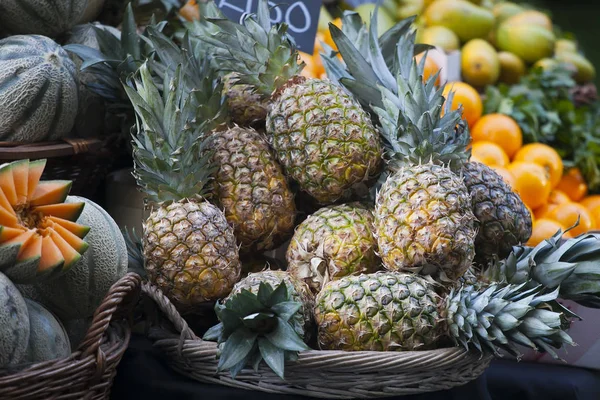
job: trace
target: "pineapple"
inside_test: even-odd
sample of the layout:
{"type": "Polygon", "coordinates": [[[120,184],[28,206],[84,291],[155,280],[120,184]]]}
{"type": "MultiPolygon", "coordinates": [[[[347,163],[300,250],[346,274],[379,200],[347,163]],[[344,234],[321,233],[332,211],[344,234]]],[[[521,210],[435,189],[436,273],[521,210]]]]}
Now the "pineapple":
{"type": "Polygon", "coordinates": [[[246,18],[243,25],[233,23],[219,11],[213,1],[201,5],[201,15],[215,15],[210,19],[220,30],[215,34],[202,34],[198,37],[213,46],[216,61],[224,73],[235,73],[235,84],[247,85],[267,102],[269,109],[266,119],[266,132],[276,157],[289,177],[296,181],[301,190],[305,191],[321,204],[329,204],[355,195],[370,179],[378,174],[382,161],[380,140],[369,116],[353,98],[340,87],[326,80],[308,79],[300,76],[304,63],[298,63],[299,55],[286,33],[286,24],[271,26],[267,0],[260,0],[257,13],[246,18]]]}
{"type": "MultiPolygon", "coordinates": [[[[418,65],[413,59],[415,52],[415,35],[410,29],[411,18],[401,22],[377,42],[365,49],[359,46],[366,41],[355,38],[367,34],[362,22],[351,18],[343,24],[350,36],[356,36],[353,41],[335,26],[331,26],[332,36],[347,63],[347,72],[335,56],[327,57],[326,61],[333,78],[341,82],[365,104],[371,104],[372,110],[378,115],[382,133],[391,159],[388,170],[390,176],[378,193],[376,211],[378,243],[383,261],[388,269],[420,272],[445,281],[456,281],[471,265],[474,260],[483,265],[495,257],[505,257],[512,246],[527,240],[531,233],[531,217],[524,203],[492,169],[483,165],[469,162],[470,153],[467,149],[470,137],[467,125],[460,119],[460,111],[450,111],[451,98],[447,99],[446,108],[440,116],[444,102],[443,88],[435,88],[437,74],[423,83],[424,57],[418,65]],[[392,45],[394,38],[399,40],[398,47],[392,45]],[[365,53],[371,64],[367,63],[361,52],[365,53]],[[387,65],[394,65],[392,72],[387,65]]],[[[370,35],[374,35],[377,20],[373,18],[370,35]]]]}
{"type": "Polygon", "coordinates": [[[243,127],[255,127],[258,129],[263,129],[268,111],[268,104],[260,95],[252,90],[251,86],[247,85],[234,84],[235,80],[235,74],[231,73],[224,77],[224,81],[225,85],[224,90],[230,111],[232,121],[236,124],[243,127]]]}
{"type": "Polygon", "coordinates": [[[215,312],[221,322],[207,331],[203,339],[217,341],[221,348],[218,370],[229,370],[234,378],[248,363],[257,370],[262,360],[279,376],[284,379],[284,361],[297,359],[297,352],[310,349],[304,342],[309,341],[312,323],[313,296],[307,285],[283,271],[266,271],[250,274],[236,285],[228,297],[215,305],[215,312]]]}
{"type": "Polygon", "coordinates": [[[184,84],[186,80],[183,71],[189,65],[181,64],[172,72],[166,69],[162,95],[154,82],[146,63],[139,69],[139,77],[129,84],[125,89],[135,109],[137,118],[137,132],[134,136],[134,174],[139,185],[153,204],[151,213],[143,225],[143,249],[145,261],[145,268],[152,283],[159,287],[182,313],[193,312],[203,303],[213,301],[226,296],[240,277],[241,267],[235,235],[222,211],[202,197],[206,192],[207,184],[215,168],[211,163],[212,154],[208,150],[211,136],[206,134],[206,130],[214,124],[211,120],[198,120],[193,91],[184,84]]]}
{"type": "Polygon", "coordinates": [[[321,349],[353,351],[402,351],[425,350],[437,347],[447,338],[467,349],[498,354],[503,350],[518,356],[517,345],[523,345],[537,350],[542,349],[557,357],[552,347],[559,348],[566,344],[574,345],[573,341],[562,329],[561,314],[547,309],[543,302],[556,299],[557,293],[541,294],[541,288],[526,289],[521,285],[492,284],[484,287],[464,286],[452,291],[444,297],[436,295],[435,284],[415,273],[383,272],[346,277],[328,283],[316,298],[315,318],[318,329],[318,341],[321,349]]]}
{"type": "Polygon", "coordinates": [[[286,254],[288,265],[287,271],[294,276],[305,281],[314,292],[318,293],[324,284],[331,280],[338,279],[344,276],[375,272],[381,265],[376,253],[377,245],[374,235],[373,225],[374,221],[372,211],[359,203],[351,203],[322,208],[310,216],[297,227],[286,254]]]}

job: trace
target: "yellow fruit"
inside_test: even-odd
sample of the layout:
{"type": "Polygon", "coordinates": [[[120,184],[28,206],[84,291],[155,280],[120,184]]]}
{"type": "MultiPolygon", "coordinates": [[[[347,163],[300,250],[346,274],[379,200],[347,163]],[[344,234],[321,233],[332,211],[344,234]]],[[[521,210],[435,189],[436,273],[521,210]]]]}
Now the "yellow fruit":
{"type": "Polygon", "coordinates": [[[494,26],[494,16],[491,11],[471,3],[465,0],[437,0],[430,5],[426,10],[424,14],[425,20],[428,26],[444,26],[456,33],[460,40],[464,42],[476,38],[485,38],[494,26]]]}
{"type": "Polygon", "coordinates": [[[186,20],[189,21],[198,20],[200,16],[199,13],[199,8],[197,4],[196,0],[188,0],[184,6],[179,10],[179,14],[186,20]]]}
{"type": "Polygon", "coordinates": [[[570,231],[574,237],[591,230],[596,225],[589,210],[579,203],[570,202],[561,204],[556,207],[548,213],[548,218],[556,221],[562,224],[564,227],[569,228],[575,225],[579,218],[579,224],[570,231]]]}
{"type": "MultiPolygon", "coordinates": [[[[426,82],[431,77],[440,71],[440,67],[434,60],[429,52],[425,60],[424,68],[423,81],[426,82]]],[[[420,53],[415,57],[416,63],[420,63],[426,53],[420,53]]],[[[439,74],[435,82],[436,87],[440,85],[441,78],[439,74]]]]}
{"type": "MultiPolygon", "coordinates": [[[[530,238],[526,244],[528,246],[533,247],[546,240],[550,238],[560,230],[565,231],[566,227],[562,225],[558,222],[547,218],[538,219],[533,223],[532,230],[532,234],[530,238]]],[[[572,236],[570,232],[563,235],[564,238],[571,238],[572,236]]]]}
{"type": "Polygon", "coordinates": [[[589,209],[587,210],[592,210],[598,207],[600,207],[600,195],[590,195],[585,197],[579,202],[585,207],[589,209]]]}
{"type": "Polygon", "coordinates": [[[581,172],[578,168],[574,167],[566,171],[561,178],[561,179],[556,187],[556,189],[560,190],[567,194],[571,199],[573,201],[577,202],[584,198],[587,193],[588,189],[587,185],[583,176],[581,172]]]}
{"type": "Polygon", "coordinates": [[[493,84],[497,81],[500,74],[500,62],[496,50],[486,41],[482,39],[472,39],[463,46],[461,53],[461,71],[464,81],[476,87],[481,87],[493,84]]]}
{"type": "Polygon", "coordinates": [[[519,57],[514,54],[509,52],[502,51],[498,53],[498,57],[500,64],[500,70],[499,81],[508,84],[515,84],[519,82],[522,76],[524,76],[526,72],[526,66],[524,62],[519,57]]]}
{"type": "Polygon", "coordinates": [[[558,64],[557,60],[550,58],[546,57],[539,60],[533,64],[533,68],[541,68],[544,70],[549,70],[557,66],[558,64]]]}
{"type": "Polygon", "coordinates": [[[543,28],[549,31],[553,31],[553,25],[551,19],[545,14],[539,11],[533,10],[527,10],[512,16],[504,21],[503,24],[516,25],[529,25],[527,26],[535,25],[543,28]]]}
{"type": "Polygon", "coordinates": [[[543,58],[552,56],[554,49],[555,36],[552,32],[540,26],[527,24],[521,25],[512,25],[505,22],[498,28],[496,36],[496,44],[500,50],[505,51],[512,52],[523,60],[528,63],[534,63],[543,58]]]}
{"type": "MultiPolygon", "coordinates": [[[[377,15],[377,21],[378,35],[381,36],[387,31],[395,25],[395,21],[393,17],[389,14],[383,8],[379,8],[377,15]]],[[[362,3],[353,10],[360,16],[367,26],[369,26],[372,14],[373,14],[377,5],[372,3],[362,3]]]]}
{"type": "Polygon", "coordinates": [[[449,92],[453,91],[454,95],[452,105],[452,109],[455,110],[462,106],[463,108],[463,119],[465,119],[470,127],[474,126],[481,116],[483,111],[483,104],[480,95],[473,87],[466,83],[462,82],[451,82],[446,84],[443,92],[444,98],[448,97],[449,92]]]}
{"type": "Polygon", "coordinates": [[[506,167],[502,167],[497,165],[492,165],[494,166],[489,166],[497,173],[498,173],[511,188],[514,188],[516,182],[515,178],[512,174],[506,167]]]}
{"type": "Polygon", "coordinates": [[[550,193],[551,189],[549,177],[544,168],[534,163],[528,162],[512,162],[507,168],[515,178],[515,185],[514,189],[520,196],[524,203],[532,209],[536,209],[546,203],[550,193]]]}
{"type": "Polygon", "coordinates": [[[471,135],[473,142],[484,141],[490,141],[499,145],[511,159],[517,151],[521,148],[523,139],[522,131],[518,124],[510,117],[506,115],[497,113],[492,114],[488,114],[479,119],[473,127],[471,131],[471,135]]]}
{"type": "Polygon", "coordinates": [[[512,2],[502,2],[494,5],[492,11],[494,15],[497,24],[501,23],[514,15],[518,14],[524,11],[523,7],[519,5],[512,2]]]}
{"type": "Polygon", "coordinates": [[[557,151],[552,147],[542,143],[532,143],[524,146],[518,150],[514,157],[514,161],[524,161],[533,162],[545,168],[550,175],[550,179],[552,187],[556,187],[562,178],[563,170],[563,163],[561,158],[557,151]]]}
{"type": "Polygon", "coordinates": [[[594,80],[596,73],[594,65],[586,58],[579,53],[567,52],[560,52],[555,55],[555,58],[560,62],[566,63],[572,65],[576,71],[574,74],[574,78],[577,83],[585,83],[594,80]]]}
{"type": "Polygon", "coordinates": [[[481,141],[472,144],[472,148],[471,151],[473,156],[482,163],[488,166],[495,166],[504,167],[508,165],[510,161],[508,157],[501,147],[496,144],[492,142],[486,141],[481,141]]]}
{"type": "Polygon", "coordinates": [[[557,206],[564,203],[571,202],[570,198],[563,192],[555,189],[550,192],[547,203],[535,209],[534,212],[536,218],[543,218],[547,216],[549,212],[553,210],[557,206]]]}
{"type": "Polygon", "coordinates": [[[396,20],[400,20],[408,18],[412,16],[420,14],[424,8],[424,0],[401,0],[396,2],[395,16],[396,20]]]}
{"type": "Polygon", "coordinates": [[[460,41],[457,35],[451,30],[443,26],[430,26],[418,31],[418,42],[442,48],[444,51],[449,52],[460,49],[460,41]]]}
{"type": "Polygon", "coordinates": [[[576,53],[578,50],[577,44],[575,41],[567,39],[557,39],[555,43],[555,53],[567,52],[576,53]]]}

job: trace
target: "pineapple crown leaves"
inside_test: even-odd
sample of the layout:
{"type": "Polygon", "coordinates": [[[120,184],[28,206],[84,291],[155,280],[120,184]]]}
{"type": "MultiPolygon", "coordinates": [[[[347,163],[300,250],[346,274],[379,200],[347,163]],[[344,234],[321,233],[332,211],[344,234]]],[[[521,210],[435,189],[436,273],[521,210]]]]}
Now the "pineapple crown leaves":
{"type": "Polygon", "coordinates": [[[504,281],[511,284],[519,284],[531,281],[530,285],[539,284],[550,290],[559,288],[559,294],[561,298],[574,301],[586,307],[595,308],[600,308],[600,234],[594,233],[589,233],[573,238],[563,239],[563,230],[559,230],[550,238],[543,241],[534,247],[522,246],[515,246],[507,258],[496,263],[482,273],[483,277],[489,280],[504,281]]]}
{"type": "MultiPolygon", "coordinates": [[[[348,35],[334,25],[330,24],[331,35],[346,63],[344,74],[339,73],[342,69],[340,60],[332,55],[324,57],[330,71],[335,74],[335,78],[360,100],[362,104],[378,117],[382,138],[387,150],[388,157],[396,163],[417,163],[426,160],[444,164],[457,169],[470,158],[470,153],[467,149],[469,142],[468,127],[462,119],[462,109],[452,110],[453,93],[449,93],[448,100],[443,97],[444,87],[436,88],[436,82],[439,72],[424,82],[423,77],[426,56],[419,63],[412,56],[430,48],[426,46],[415,45],[416,31],[409,29],[414,18],[403,20],[379,39],[377,35],[377,8],[371,19],[368,35],[368,46],[361,45],[364,41],[352,41],[348,35]]],[[[353,16],[347,17],[354,28],[346,30],[352,32],[351,36],[365,32],[366,28],[356,28],[361,17],[353,16]]]]}
{"type": "Polygon", "coordinates": [[[302,325],[294,322],[295,317],[303,304],[293,301],[284,281],[275,288],[262,281],[256,294],[244,289],[229,298],[223,303],[217,303],[214,308],[220,322],[205,333],[203,340],[218,341],[221,349],[218,370],[229,370],[234,378],[245,366],[250,365],[257,371],[262,360],[280,377],[284,379],[284,365],[286,360],[297,360],[297,352],[311,349],[303,341],[304,332],[302,325]]]}
{"type": "Polygon", "coordinates": [[[178,66],[173,74],[167,72],[163,85],[164,90],[162,95],[153,79],[146,63],[139,69],[139,76],[129,80],[125,89],[135,109],[137,132],[133,137],[134,175],[138,184],[152,200],[160,202],[176,201],[186,198],[195,198],[204,194],[208,182],[215,171],[209,160],[213,156],[209,150],[211,141],[209,135],[205,135],[207,122],[196,120],[196,108],[193,103],[189,89],[183,85],[184,79],[182,64],[178,66]]]}
{"type": "Polygon", "coordinates": [[[144,266],[143,248],[142,241],[139,235],[136,233],[135,228],[132,228],[131,231],[125,226],[122,230],[123,237],[124,237],[127,248],[128,258],[128,272],[134,272],[143,277],[147,276],[144,266]]]}
{"type": "Polygon", "coordinates": [[[249,14],[241,24],[232,21],[226,17],[219,11],[212,0],[205,4],[200,4],[200,14],[208,13],[209,17],[203,17],[207,21],[217,26],[219,30],[208,35],[199,36],[200,39],[207,43],[210,47],[215,59],[224,73],[234,72],[238,74],[236,83],[249,85],[265,98],[270,96],[293,77],[299,75],[304,67],[304,62],[297,63],[299,55],[293,40],[287,33],[287,24],[271,24],[268,0],[259,0],[257,14],[249,14]]]}
{"type": "Polygon", "coordinates": [[[515,356],[521,357],[517,345],[525,346],[533,349],[547,351],[554,359],[559,358],[553,348],[562,348],[565,344],[575,345],[572,339],[564,330],[563,314],[548,308],[547,304],[556,300],[558,296],[558,288],[550,293],[543,293],[543,287],[539,286],[527,289],[525,284],[515,285],[493,284],[487,287],[463,286],[457,290],[453,289],[446,299],[446,316],[451,338],[466,349],[474,348],[481,352],[489,352],[499,356],[503,350],[515,356]]]}

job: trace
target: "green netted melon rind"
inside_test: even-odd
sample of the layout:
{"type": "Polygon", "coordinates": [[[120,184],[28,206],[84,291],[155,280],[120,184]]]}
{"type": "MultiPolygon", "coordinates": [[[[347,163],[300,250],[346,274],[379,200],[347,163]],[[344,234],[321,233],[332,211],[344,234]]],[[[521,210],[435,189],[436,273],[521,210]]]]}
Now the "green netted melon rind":
{"type": "Polygon", "coordinates": [[[88,0],[2,0],[0,3],[0,30],[12,35],[21,34],[38,34],[51,37],[55,37],[66,32],[70,29],[81,19],[88,4],[88,0]]]}
{"type": "Polygon", "coordinates": [[[27,353],[30,334],[29,315],[27,306],[25,300],[16,287],[5,275],[0,273],[0,368],[10,365],[18,364],[23,361],[27,353]]]}
{"type": "Polygon", "coordinates": [[[71,344],[71,351],[75,352],[85,337],[90,327],[92,322],[92,318],[82,319],[70,320],[64,321],[64,325],[71,344]]]}
{"type": "Polygon", "coordinates": [[[29,314],[30,335],[27,355],[25,361],[33,363],[65,358],[71,354],[71,345],[66,330],[60,321],[48,310],[40,304],[29,299],[25,299],[29,314]]]}
{"type": "Polygon", "coordinates": [[[31,288],[21,288],[24,293],[35,291],[32,297],[40,299],[41,303],[64,321],[91,317],[108,292],[111,286],[127,273],[128,265],[128,256],[126,244],[119,227],[109,214],[94,202],[78,196],[68,196],[66,203],[82,202],[86,203],[82,213],[77,222],[91,228],[84,240],[89,244],[89,248],[78,262],[68,271],[59,277],[46,281],[34,284],[31,288]]]}
{"type": "Polygon", "coordinates": [[[69,134],[74,124],[78,107],[78,80],[76,67],[65,50],[55,42],[46,37],[38,35],[17,35],[0,40],[0,122],[0,141],[25,142],[29,143],[34,142],[58,140],[69,134]]]}

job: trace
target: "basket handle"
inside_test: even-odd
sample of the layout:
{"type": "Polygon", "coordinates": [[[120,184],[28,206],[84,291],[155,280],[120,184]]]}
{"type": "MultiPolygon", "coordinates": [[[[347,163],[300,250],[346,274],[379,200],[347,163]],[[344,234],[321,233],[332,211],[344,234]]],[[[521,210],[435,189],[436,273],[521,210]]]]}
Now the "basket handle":
{"type": "Polygon", "coordinates": [[[112,286],[100,305],[94,313],[92,323],[78,349],[85,356],[96,354],[98,364],[101,365],[103,356],[99,350],[103,340],[104,335],[115,313],[132,307],[137,301],[140,292],[141,278],[138,274],[129,272],[125,275],[112,286]]]}
{"type": "Polygon", "coordinates": [[[168,298],[156,287],[146,282],[142,283],[142,292],[150,298],[157,305],[160,310],[174,326],[178,333],[180,332],[180,350],[181,352],[184,340],[200,340],[189,327],[187,323],[168,298]]]}

